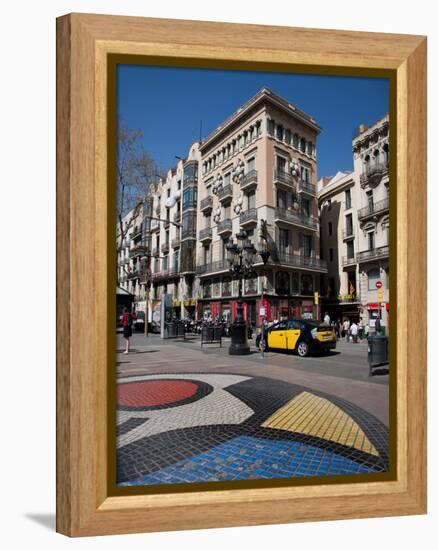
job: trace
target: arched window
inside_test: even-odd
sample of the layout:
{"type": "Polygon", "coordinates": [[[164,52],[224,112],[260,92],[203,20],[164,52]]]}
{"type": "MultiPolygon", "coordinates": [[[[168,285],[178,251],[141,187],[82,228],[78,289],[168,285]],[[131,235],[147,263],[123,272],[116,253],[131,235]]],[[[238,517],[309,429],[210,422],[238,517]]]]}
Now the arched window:
{"type": "Polygon", "coordinates": [[[388,167],[389,163],[389,148],[388,143],[385,143],[383,146],[383,158],[384,166],[387,167],[388,167]]]}
{"type": "Polygon", "coordinates": [[[280,271],[276,273],[276,277],[275,282],[276,280],[275,289],[277,294],[282,295],[289,295],[290,293],[290,283],[289,274],[284,271],[280,271]]]}
{"type": "Polygon", "coordinates": [[[374,165],[377,170],[380,166],[380,154],[379,150],[376,149],[373,154],[374,160],[374,165]]]}
{"type": "Polygon", "coordinates": [[[370,166],[370,157],[371,156],[367,155],[364,157],[363,172],[367,175],[369,174],[370,166]]]}

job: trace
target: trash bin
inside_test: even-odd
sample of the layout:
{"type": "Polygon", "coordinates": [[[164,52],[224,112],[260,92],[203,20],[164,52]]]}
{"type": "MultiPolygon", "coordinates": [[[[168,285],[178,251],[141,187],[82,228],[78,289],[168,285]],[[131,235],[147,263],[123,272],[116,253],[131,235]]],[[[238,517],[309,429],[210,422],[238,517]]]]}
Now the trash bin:
{"type": "Polygon", "coordinates": [[[172,321],[173,322],[167,323],[167,336],[168,338],[172,338],[176,337],[177,326],[176,322],[172,321]]]}
{"type": "Polygon", "coordinates": [[[385,365],[389,363],[388,346],[388,337],[380,335],[370,335],[368,338],[368,356],[369,372],[369,376],[372,376],[374,367],[385,365]]]}

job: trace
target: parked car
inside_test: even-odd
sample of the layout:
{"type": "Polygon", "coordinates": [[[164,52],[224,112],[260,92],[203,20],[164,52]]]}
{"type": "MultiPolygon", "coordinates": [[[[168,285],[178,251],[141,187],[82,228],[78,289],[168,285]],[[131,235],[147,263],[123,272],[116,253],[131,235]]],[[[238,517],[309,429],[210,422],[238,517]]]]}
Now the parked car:
{"type": "MultiPolygon", "coordinates": [[[[271,349],[288,350],[297,353],[300,357],[304,357],[312,353],[327,353],[336,348],[336,338],[333,328],[329,325],[311,320],[293,319],[279,321],[264,329],[264,346],[265,350],[271,349]]],[[[256,345],[260,350],[261,334],[258,334],[256,340],[256,345]]]]}

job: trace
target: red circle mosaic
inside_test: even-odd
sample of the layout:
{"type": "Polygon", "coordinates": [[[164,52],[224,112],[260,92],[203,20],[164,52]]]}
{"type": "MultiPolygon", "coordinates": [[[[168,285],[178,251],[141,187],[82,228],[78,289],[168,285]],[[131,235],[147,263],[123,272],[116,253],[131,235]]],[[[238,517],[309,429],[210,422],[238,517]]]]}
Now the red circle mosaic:
{"type": "Polygon", "coordinates": [[[117,394],[118,405],[128,407],[150,407],[154,406],[167,405],[193,397],[198,390],[198,385],[190,381],[178,380],[151,380],[131,383],[119,384],[117,394]]]}

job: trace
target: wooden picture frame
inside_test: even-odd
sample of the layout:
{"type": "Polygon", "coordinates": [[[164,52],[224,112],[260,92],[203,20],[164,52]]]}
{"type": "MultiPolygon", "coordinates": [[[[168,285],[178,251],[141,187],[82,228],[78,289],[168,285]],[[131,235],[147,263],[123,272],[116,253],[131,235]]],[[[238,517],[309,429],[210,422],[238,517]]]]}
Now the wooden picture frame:
{"type": "Polygon", "coordinates": [[[419,320],[426,318],[426,38],[421,36],[381,34],[97,15],[71,14],[57,19],[57,339],[57,531],[72,536],[125,533],[415,514],[426,513],[426,327],[419,320]],[[392,238],[397,277],[393,290],[397,306],[393,373],[397,402],[394,424],[396,447],[396,479],[382,482],[346,483],[292,487],[239,489],[204,492],[118,496],[110,496],[107,489],[108,449],[108,342],[108,267],[113,259],[108,240],[108,209],[110,202],[107,183],[107,75],[108,56],[121,54],[166,60],[179,59],[183,65],[294,70],[332,74],[350,74],[352,69],[391,72],[396,82],[396,134],[397,150],[395,200],[396,237],[392,238]]]}

